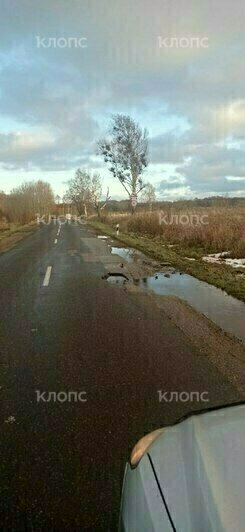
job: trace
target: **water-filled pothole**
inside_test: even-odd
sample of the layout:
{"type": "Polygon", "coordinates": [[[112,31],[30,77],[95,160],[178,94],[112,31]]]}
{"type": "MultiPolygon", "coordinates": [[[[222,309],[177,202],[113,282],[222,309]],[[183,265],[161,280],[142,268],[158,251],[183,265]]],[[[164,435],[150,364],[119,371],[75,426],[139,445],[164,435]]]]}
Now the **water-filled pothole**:
{"type": "Polygon", "coordinates": [[[112,284],[119,284],[123,285],[129,280],[127,276],[123,274],[113,273],[109,273],[107,276],[107,281],[112,284]]]}
{"type": "Polygon", "coordinates": [[[170,295],[179,297],[185,300],[194,308],[205,315],[224,330],[236,336],[245,343],[245,333],[244,329],[245,315],[245,306],[243,302],[236,299],[220,289],[205,282],[199,280],[187,274],[175,275],[167,275],[159,271],[156,275],[140,280],[139,284],[142,288],[151,290],[155,293],[161,295],[170,295]]]}
{"type": "Polygon", "coordinates": [[[137,259],[142,259],[147,257],[141,252],[132,248],[128,248],[118,247],[111,246],[111,252],[113,255],[117,255],[126,260],[128,261],[126,262],[133,262],[139,260],[137,259]]]}
{"type": "MultiPolygon", "coordinates": [[[[156,271],[154,275],[133,279],[133,283],[145,289],[149,289],[157,294],[177,296],[186,301],[194,308],[205,315],[225,331],[234,335],[245,343],[245,334],[244,330],[245,314],[245,305],[243,301],[240,301],[229,295],[224,291],[196,278],[182,272],[178,272],[167,262],[163,262],[159,265],[169,268],[167,272],[156,271]]],[[[111,253],[118,255],[129,263],[136,261],[143,258],[147,258],[144,254],[137,250],[132,248],[111,247],[111,253]]],[[[110,279],[109,282],[116,283],[123,283],[122,274],[118,274],[121,279],[110,279]]],[[[146,261],[142,260],[143,265],[146,261]]]]}

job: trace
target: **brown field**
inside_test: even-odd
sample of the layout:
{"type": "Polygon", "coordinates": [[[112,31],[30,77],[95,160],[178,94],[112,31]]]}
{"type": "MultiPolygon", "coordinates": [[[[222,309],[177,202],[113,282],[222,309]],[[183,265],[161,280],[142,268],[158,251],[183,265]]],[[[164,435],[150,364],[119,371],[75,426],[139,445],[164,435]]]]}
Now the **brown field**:
{"type": "Polygon", "coordinates": [[[178,203],[165,206],[163,209],[151,212],[136,212],[133,216],[129,213],[109,213],[103,215],[102,221],[110,225],[120,224],[120,230],[127,233],[142,235],[174,245],[192,254],[201,256],[203,254],[230,251],[233,258],[245,258],[245,205],[216,207],[195,207],[195,203],[187,209],[180,206],[178,203]]]}

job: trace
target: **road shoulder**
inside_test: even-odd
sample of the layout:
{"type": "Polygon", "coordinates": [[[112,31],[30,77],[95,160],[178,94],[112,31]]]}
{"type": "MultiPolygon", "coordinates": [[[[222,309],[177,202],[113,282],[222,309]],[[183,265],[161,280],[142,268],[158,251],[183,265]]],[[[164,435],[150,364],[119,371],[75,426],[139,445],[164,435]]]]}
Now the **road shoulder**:
{"type": "Polygon", "coordinates": [[[146,293],[134,285],[128,285],[127,290],[129,295],[136,300],[147,309],[148,309],[151,315],[154,315],[154,307],[158,309],[165,317],[167,316],[176,327],[181,330],[195,348],[199,357],[207,357],[218,370],[245,396],[245,347],[234,337],[226,333],[220,328],[205,316],[199,313],[184,301],[179,298],[172,296],[157,295],[150,291],[146,293]]]}

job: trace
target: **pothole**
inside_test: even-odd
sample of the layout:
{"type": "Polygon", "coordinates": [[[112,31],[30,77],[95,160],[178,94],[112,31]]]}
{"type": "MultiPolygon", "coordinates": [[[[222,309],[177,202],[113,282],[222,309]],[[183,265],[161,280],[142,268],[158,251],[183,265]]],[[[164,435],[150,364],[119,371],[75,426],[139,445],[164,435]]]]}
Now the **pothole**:
{"type": "Polygon", "coordinates": [[[114,275],[112,276],[108,276],[107,281],[111,284],[119,284],[124,285],[127,281],[127,279],[119,275],[114,275]]]}
{"type": "Polygon", "coordinates": [[[113,255],[117,255],[126,260],[128,261],[126,262],[136,262],[140,259],[144,258],[145,256],[143,253],[137,250],[129,248],[125,248],[115,247],[111,246],[111,254],[113,255]]]}
{"type": "Polygon", "coordinates": [[[102,278],[107,280],[109,283],[114,284],[125,284],[129,279],[125,274],[117,272],[109,272],[102,277],[102,278]]]}

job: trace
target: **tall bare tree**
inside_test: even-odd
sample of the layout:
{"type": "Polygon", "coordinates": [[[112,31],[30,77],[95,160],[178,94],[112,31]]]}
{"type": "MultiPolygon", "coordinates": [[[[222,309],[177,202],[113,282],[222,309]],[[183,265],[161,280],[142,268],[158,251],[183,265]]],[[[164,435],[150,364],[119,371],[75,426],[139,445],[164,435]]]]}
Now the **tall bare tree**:
{"type": "Polygon", "coordinates": [[[148,133],[146,129],[142,129],[130,116],[126,115],[116,114],[112,118],[108,133],[108,137],[100,140],[98,143],[98,154],[102,155],[105,162],[109,164],[109,169],[113,176],[118,179],[123,186],[129,196],[133,194],[138,194],[145,186],[142,175],[148,164],[148,133]]]}
{"type": "Polygon", "coordinates": [[[106,200],[101,200],[102,194],[102,189],[101,178],[99,174],[94,174],[91,185],[91,201],[97,213],[98,218],[102,217],[101,216],[101,212],[107,205],[110,199],[109,192],[109,188],[107,188],[107,193],[105,199],[106,200]]]}
{"type": "Polygon", "coordinates": [[[75,177],[68,182],[68,189],[66,195],[67,200],[71,202],[76,205],[77,210],[80,215],[85,214],[83,215],[87,216],[87,210],[89,205],[94,206],[99,218],[100,216],[101,209],[105,207],[109,199],[109,191],[105,201],[101,202],[102,190],[101,176],[97,173],[91,174],[85,170],[78,169],[76,172],[75,177]]]}
{"type": "Polygon", "coordinates": [[[88,172],[84,171],[85,170],[78,169],[74,177],[68,183],[68,188],[65,196],[67,201],[71,202],[75,205],[79,215],[83,215],[83,214],[87,215],[87,203],[89,202],[90,188],[91,177],[88,172]]]}
{"type": "Polygon", "coordinates": [[[148,204],[149,206],[149,210],[152,211],[152,206],[154,201],[155,203],[156,199],[156,195],[155,188],[151,183],[147,183],[141,195],[141,201],[148,204]]]}

